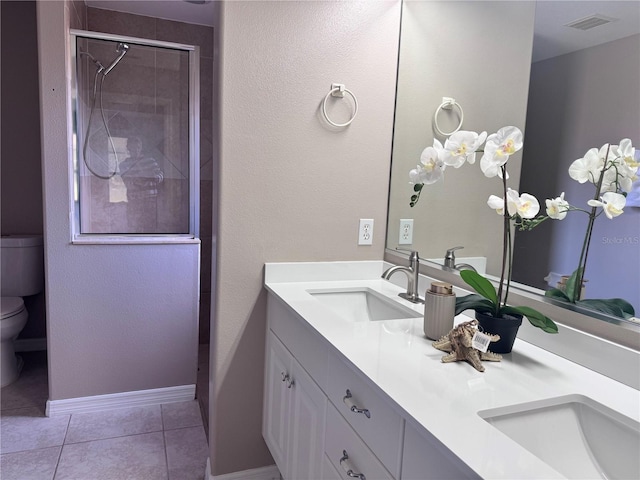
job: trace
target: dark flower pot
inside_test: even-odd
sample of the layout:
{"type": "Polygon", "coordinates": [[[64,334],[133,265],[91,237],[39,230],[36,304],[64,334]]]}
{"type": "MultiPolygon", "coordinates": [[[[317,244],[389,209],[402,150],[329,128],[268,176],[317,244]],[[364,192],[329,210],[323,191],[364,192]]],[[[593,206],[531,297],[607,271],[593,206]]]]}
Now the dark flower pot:
{"type": "Polygon", "coordinates": [[[500,341],[490,343],[488,349],[495,353],[511,353],[517,334],[519,328],[522,323],[522,315],[509,314],[502,317],[494,317],[493,315],[480,312],[476,312],[475,317],[479,323],[479,327],[483,332],[487,333],[500,335],[500,341]]]}

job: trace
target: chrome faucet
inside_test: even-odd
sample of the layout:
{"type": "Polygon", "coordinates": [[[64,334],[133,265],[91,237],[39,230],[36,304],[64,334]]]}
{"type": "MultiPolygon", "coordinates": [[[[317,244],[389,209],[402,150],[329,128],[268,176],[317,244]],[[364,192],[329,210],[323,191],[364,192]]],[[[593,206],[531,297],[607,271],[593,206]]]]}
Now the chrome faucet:
{"type": "Polygon", "coordinates": [[[445,269],[454,270],[459,270],[468,269],[477,272],[476,268],[469,264],[465,263],[456,264],[455,257],[455,250],[465,248],[462,246],[456,246],[458,247],[453,247],[447,250],[444,261],[444,265],[445,269]]]}
{"type": "Polygon", "coordinates": [[[419,266],[419,256],[417,251],[410,251],[409,262],[410,260],[410,266],[396,265],[386,270],[382,275],[383,279],[388,280],[395,272],[402,271],[406,275],[408,280],[406,293],[400,293],[399,296],[413,303],[424,303],[423,299],[419,297],[418,290],[419,266]]]}

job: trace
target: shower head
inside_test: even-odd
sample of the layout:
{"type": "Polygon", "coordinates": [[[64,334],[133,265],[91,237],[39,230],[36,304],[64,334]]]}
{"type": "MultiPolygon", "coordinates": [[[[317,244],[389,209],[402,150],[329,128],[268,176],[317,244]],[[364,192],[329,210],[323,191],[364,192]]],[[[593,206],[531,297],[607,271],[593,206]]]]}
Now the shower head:
{"type": "Polygon", "coordinates": [[[118,43],[118,44],[115,51],[119,53],[119,55],[111,64],[111,65],[104,70],[103,75],[106,76],[118,63],[124,56],[127,52],[129,49],[129,45],[124,43],[118,43]]]}

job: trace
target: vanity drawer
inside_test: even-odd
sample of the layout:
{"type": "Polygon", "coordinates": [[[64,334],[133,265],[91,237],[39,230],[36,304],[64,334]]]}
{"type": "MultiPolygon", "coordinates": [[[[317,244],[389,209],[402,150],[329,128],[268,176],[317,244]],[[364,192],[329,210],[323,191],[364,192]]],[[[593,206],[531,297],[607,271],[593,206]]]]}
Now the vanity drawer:
{"type": "Polygon", "coordinates": [[[401,449],[404,426],[404,420],[369,382],[358,372],[335,354],[330,352],[329,359],[329,373],[327,381],[327,395],[335,407],[385,466],[395,476],[399,476],[401,460],[401,449]]]}
{"type": "Polygon", "coordinates": [[[376,456],[359,437],[333,406],[329,402],[327,410],[327,418],[325,438],[325,453],[328,460],[335,470],[331,471],[325,467],[324,469],[325,478],[333,478],[332,474],[338,473],[340,478],[347,480],[358,478],[356,474],[363,474],[366,480],[385,480],[393,478],[376,456]],[[348,469],[352,471],[351,475],[347,474],[348,469]]]}

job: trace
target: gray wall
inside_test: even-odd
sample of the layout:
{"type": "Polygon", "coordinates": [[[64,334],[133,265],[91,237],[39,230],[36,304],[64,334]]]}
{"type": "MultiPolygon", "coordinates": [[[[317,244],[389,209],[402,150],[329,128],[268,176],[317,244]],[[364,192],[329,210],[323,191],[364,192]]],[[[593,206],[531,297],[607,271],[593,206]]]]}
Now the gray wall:
{"type": "MultiPolygon", "coordinates": [[[[524,151],[521,188],[542,199],[556,197],[564,190],[565,198],[573,205],[587,209],[586,201],[595,195],[595,187],[589,183],[582,185],[568,177],[568,168],[575,159],[580,158],[591,148],[599,148],[606,143],[617,143],[623,138],[630,138],[636,148],[640,145],[640,34],[533,64],[524,151]]],[[[633,301],[636,311],[640,310],[638,287],[640,283],[640,250],[637,239],[640,234],[640,207],[626,207],[623,215],[610,220],[603,215],[596,220],[586,273],[588,298],[620,297],[633,301]]],[[[517,235],[514,268],[514,280],[545,288],[544,277],[550,272],[569,274],[576,269],[587,225],[587,215],[572,211],[563,221],[549,221],[532,231],[517,235]]]]}
{"type": "Polygon", "coordinates": [[[1,229],[3,234],[43,234],[41,157],[40,144],[38,69],[38,58],[36,28],[36,3],[28,1],[2,1],[0,5],[2,10],[1,49],[2,75],[1,82],[2,102],[1,119],[2,137],[0,161],[1,175],[1,229]]]}
{"type": "Polygon", "coordinates": [[[37,5],[39,58],[44,191],[44,219],[48,325],[49,399],[53,400],[172,386],[195,384],[197,359],[198,272],[199,244],[152,245],[71,245],[71,179],[69,162],[71,130],[66,69],[69,57],[69,28],[83,28],[87,14],[82,5],[64,1],[39,1],[37,5]]]}
{"type": "MultiPolygon", "coordinates": [[[[212,342],[211,377],[214,384],[210,405],[210,442],[213,475],[218,475],[273,464],[261,435],[266,303],[266,294],[262,286],[264,262],[381,259],[383,255],[400,12],[400,1],[376,2],[255,2],[224,2],[221,23],[221,144],[217,295],[212,342]],[[330,128],[318,112],[332,82],[343,83],[358,96],[360,110],[353,124],[343,129],[330,128]],[[373,246],[357,246],[358,219],[375,219],[373,246]]],[[[328,102],[336,121],[346,121],[346,102],[328,102]]]]}

